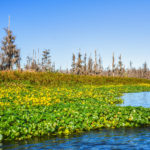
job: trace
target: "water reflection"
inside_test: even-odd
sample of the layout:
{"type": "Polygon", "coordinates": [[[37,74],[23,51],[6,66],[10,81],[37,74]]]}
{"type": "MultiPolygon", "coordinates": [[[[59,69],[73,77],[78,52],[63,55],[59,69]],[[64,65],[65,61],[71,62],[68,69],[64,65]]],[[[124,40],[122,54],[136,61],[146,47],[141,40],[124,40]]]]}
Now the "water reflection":
{"type": "Polygon", "coordinates": [[[138,93],[127,93],[123,95],[125,96],[122,96],[122,98],[124,101],[124,103],[119,105],[122,106],[139,106],[148,107],[146,108],[150,107],[150,92],[142,92],[138,93]]]}
{"type": "Polygon", "coordinates": [[[40,142],[35,140],[25,143],[21,143],[2,146],[4,148],[2,149],[25,150],[25,149],[32,150],[37,150],[50,149],[54,150],[63,149],[68,150],[89,149],[93,150],[106,149],[149,149],[150,147],[150,129],[148,128],[140,128],[128,129],[123,128],[119,129],[103,129],[99,131],[94,131],[86,133],[81,135],[70,137],[62,138],[60,137],[48,139],[45,138],[45,140],[40,142]]]}

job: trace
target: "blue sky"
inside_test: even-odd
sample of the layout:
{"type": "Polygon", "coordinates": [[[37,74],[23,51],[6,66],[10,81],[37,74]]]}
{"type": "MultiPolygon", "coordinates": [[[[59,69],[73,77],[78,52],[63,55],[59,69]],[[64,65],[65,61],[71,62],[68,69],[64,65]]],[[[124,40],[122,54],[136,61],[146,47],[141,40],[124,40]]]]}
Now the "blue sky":
{"type": "Polygon", "coordinates": [[[120,54],[122,54],[124,64],[128,66],[130,60],[132,60],[135,67],[141,66],[146,61],[150,67],[150,58],[149,54],[150,50],[150,0],[0,0],[0,41],[4,35],[5,37],[4,27],[7,27],[8,23],[8,17],[10,14],[11,20],[10,27],[16,37],[16,41],[17,47],[21,49],[22,65],[23,66],[26,60],[26,56],[32,56],[32,50],[40,48],[41,53],[44,48],[51,49],[52,61],[55,61],[57,69],[61,66],[63,68],[70,67],[71,61],[72,53],[78,53],[80,47],[81,54],[86,52],[89,56],[91,52],[93,57],[95,48],[102,58],[104,67],[105,67],[111,64],[112,56],[113,51],[117,59],[120,54]]]}

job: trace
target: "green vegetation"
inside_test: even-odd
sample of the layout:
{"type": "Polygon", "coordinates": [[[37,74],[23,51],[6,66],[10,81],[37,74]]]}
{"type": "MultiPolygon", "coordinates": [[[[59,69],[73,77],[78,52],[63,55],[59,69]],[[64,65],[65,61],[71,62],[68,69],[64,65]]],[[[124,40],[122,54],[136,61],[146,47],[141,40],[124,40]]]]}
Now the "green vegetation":
{"type": "Polygon", "coordinates": [[[0,121],[0,141],[18,140],[22,140],[37,136],[52,135],[67,135],[92,130],[104,128],[134,127],[145,126],[150,126],[150,108],[136,107],[127,107],[115,106],[123,101],[119,97],[122,93],[131,92],[150,91],[150,81],[145,79],[110,77],[84,76],[69,75],[56,73],[16,72],[0,72],[0,121]]]}

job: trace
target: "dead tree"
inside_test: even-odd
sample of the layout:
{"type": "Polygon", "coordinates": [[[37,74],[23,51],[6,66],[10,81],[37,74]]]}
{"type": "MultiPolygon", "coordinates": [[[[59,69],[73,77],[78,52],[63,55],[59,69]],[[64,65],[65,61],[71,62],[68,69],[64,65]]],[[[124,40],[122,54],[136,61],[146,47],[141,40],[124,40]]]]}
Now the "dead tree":
{"type": "Polygon", "coordinates": [[[102,75],[103,71],[102,60],[101,56],[99,55],[98,65],[98,69],[99,75],[102,75]]]}
{"type": "Polygon", "coordinates": [[[92,74],[93,72],[93,61],[91,55],[90,56],[88,60],[88,74],[92,74]]]}
{"type": "Polygon", "coordinates": [[[78,74],[82,74],[82,64],[83,62],[81,58],[82,56],[80,52],[78,53],[78,57],[76,65],[76,73],[78,74]]]}
{"type": "Polygon", "coordinates": [[[72,70],[71,68],[71,73],[75,74],[76,68],[75,55],[74,53],[72,56],[72,66],[71,64],[72,70]]]}
{"type": "Polygon", "coordinates": [[[114,54],[113,52],[112,61],[112,75],[114,78],[115,74],[115,59],[114,54]]]}
{"type": "Polygon", "coordinates": [[[26,62],[25,68],[26,70],[30,70],[31,69],[32,59],[31,57],[27,56],[26,58],[27,60],[27,64],[26,62]]]}
{"type": "Polygon", "coordinates": [[[95,55],[94,68],[94,74],[97,74],[98,73],[98,69],[97,58],[97,53],[95,49],[95,55]]]}
{"type": "Polygon", "coordinates": [[[148,78],[148,69],[146,61],[143,65],[142,72],[142,77],[144,78],[148,78]]]}
{"type": "Polygon", "coordinates": [[[118,74],[119,76],[123,76],[123,67],[122,58],[120,54],[118,64],[118,74]]]}
{"type": "Polygon", "coordinates": [[[83,60],[84,66],[83,67],[83,71],[86,76],[87,73],[87,63],[86,65],[87,61],[86,63],[87,59],[87,56],[85,52],[84,58],[84,62],[83,60]]]}
{"type": "Polygon", "coordinates": [[[51,71],[52,70],[51,61],[50,50],[49,49],[45,49],[43,52],[42,59],[42,71],[51,71]]]}

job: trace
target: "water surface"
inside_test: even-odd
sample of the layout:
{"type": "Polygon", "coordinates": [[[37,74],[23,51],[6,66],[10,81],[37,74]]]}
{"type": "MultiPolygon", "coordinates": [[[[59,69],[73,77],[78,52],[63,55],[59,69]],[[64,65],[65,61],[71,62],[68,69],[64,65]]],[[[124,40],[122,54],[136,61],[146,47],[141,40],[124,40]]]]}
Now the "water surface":
{"type": "Polygon", "coordinates": [[[25,145],[25,143],[11,144],[9,144],[1,146],[0,147],[3,147],[4,150],[6,149],[19,150],[46,150],[50,149],[55,150],[81,150],[85,149],[86,150],[92,149],[90,150],[109,149],[150,149],[150,129],[148,128],[137,128],[129,129],[122,128],[118,129],[103,129],[99,131],[93,131],[76,136],[63,138],[59,138],[57,137],[49,139],[43,139],[43,141],[34,140],[32,141],[27,141],[25,145]]]}
{"type": "Polygon", "coordinates": [[[147,108],[150,107],[150,92],[142,92],[138,93],[125,93],[124,96],[120,97],[125,101],[121,104],[118,105],[120,106],[142,106],[147,108]]]}

